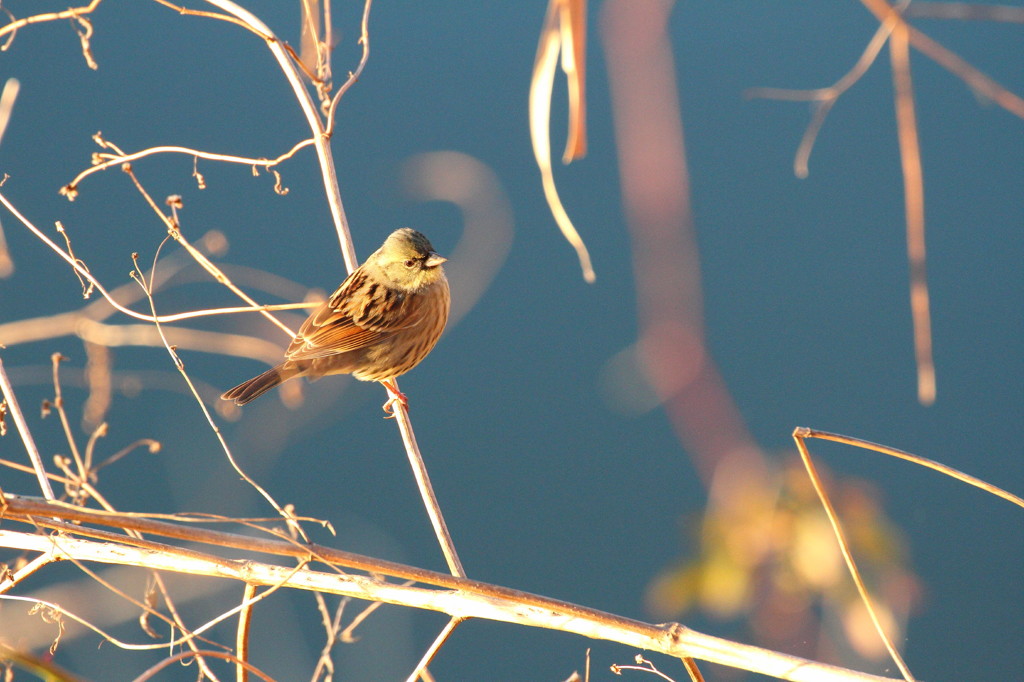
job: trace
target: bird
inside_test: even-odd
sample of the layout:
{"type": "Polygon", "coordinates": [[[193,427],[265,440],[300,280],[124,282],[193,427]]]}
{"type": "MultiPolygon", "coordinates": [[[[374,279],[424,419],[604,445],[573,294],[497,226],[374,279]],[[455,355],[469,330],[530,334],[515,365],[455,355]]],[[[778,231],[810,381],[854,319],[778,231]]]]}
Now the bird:
{"type": "Polygon", "coordinates": [[[289,379],[304,376],[314,381],[326,375],[349,374],[362,381],[377,381],[386,386],[394,397],[384,404],[385,411],[391,413],[395,400],[408,408],[407,397],[398,391],[394,379],[415,367],[430,353],[444,330],[449,315],[450,289],[442,264],[448,260],[436,252],[426,236],[406,226],[391,233],[380,248],[370,256],[344,280],[333,294],[308,317],[286,351],[284,362],[225,392],[221,398],[242,406],[289,379]]]}

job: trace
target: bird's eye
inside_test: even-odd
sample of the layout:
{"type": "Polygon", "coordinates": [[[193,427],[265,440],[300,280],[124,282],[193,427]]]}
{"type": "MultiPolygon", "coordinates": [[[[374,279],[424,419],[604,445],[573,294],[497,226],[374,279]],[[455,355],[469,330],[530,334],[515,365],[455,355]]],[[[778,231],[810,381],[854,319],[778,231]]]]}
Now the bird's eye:
{"type": "Polygon", "coordinates": [[[411,268],[415,265],[416,261],[412,259],[409,259],[405,261],[404,262],[405,267],[410,268],[411,268]]]}

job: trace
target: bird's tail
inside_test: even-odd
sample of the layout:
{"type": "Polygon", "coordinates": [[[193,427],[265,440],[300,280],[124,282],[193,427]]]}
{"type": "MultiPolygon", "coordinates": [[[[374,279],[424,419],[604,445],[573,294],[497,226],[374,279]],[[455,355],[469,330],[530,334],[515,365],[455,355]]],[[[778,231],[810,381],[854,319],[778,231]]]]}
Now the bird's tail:
{"type": "Polygon", "coordinates": [[[244,405],[287,380],[300,375],[302,371],[297,368],[289,367],[285,364],[281,364],[262,373],[225,392],[221,397],[221,399],[234,401],[236,405],[244,405]]]}

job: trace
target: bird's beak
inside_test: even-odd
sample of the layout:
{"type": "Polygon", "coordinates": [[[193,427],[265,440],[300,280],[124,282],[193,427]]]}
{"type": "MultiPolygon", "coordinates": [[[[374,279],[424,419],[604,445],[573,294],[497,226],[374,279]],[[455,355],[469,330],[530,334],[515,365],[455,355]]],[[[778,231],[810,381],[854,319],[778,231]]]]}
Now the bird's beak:
{"type": "Polygon", "coordinates": [[[448,259],[434,252],[431,252],[426,260],[423,264],[428,268],[432,268],[440,265],[447,261],[448,259]]]}

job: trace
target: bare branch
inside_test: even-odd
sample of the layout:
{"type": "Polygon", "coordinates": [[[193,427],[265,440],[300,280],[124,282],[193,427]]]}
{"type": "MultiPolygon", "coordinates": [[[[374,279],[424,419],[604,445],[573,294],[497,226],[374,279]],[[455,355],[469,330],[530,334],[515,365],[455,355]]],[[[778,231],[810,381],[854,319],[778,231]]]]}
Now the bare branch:
{"type": "Polygon", "coordinates": [[[442,612],[457,618],[480,618],[563,631],[678,657],[692,657],[799,682],[824,682],[833,680],[882,682],[888,678],[856,672],[705,635],[675,623],[653,625],[533,594],[309,544],[300,545],[142,519],[122,514],[107,514],[66,505],[8,495],[5,516],[12,521],[30,518],[39,525],[59,529],[76,536],[101,532],[87,527],[68,525],[48,517],[127,527],[182,539],[320,561],[346,567],[346,573],[329,573],[272,565],[256,561],[227,560],[209,554],[111,534],[102,542],[62,536],[58,543],[40,535],[0,529],[0,546],[36,551],[47,551],[76,560],[141,566],[163,570],[241,580],[249,584],[293,587],[442,612]],[[378,577],[351,574],[350,569],[371,571],[375,576],[386,575],[425,582],[445,589],[437,589],[386,583],[378,577]],[[119,538],[121,543],[114,549],[111,538],[119,538]]]}
{"type": "Polygon", "coordinates": [[[893,71],[895,106],[900,155],[903,174],[908,256],[910,275],[910,299],[914,332],[914,343],[918,385],[918,400],[923,405],[933,405],[936,395],[936,379],[932,348],[931,321],[926,270],[924,185],[913,94],[907,26],[900,24],[894,28],[890,40],[890,52],[893,71]]]}
{"type": "Polygon", "coordinates": [[[184,147],[169,145],[148,148],[129,154],[120,154],[98,153],[94,155],[95,164],[77,175],[66,185],[59,191],[71,200],[77,197],[79,184],[89,176],[113,167],[158,154],[180,154],[198,159],[237,164],[253,167],[261,167],[269,169],[291,158],[300,150],[314,144],[314,139],[306,139],[297,143],[288,151],[272,159],[244,157],[203,151],[184,147]]]}
{"type": "Polygon", "coordinates": [[[40,455],[26,421],[18,403],[17,398],[4,367],[2,358],[0,358],[0,390],[7,407],[7,411],[12,417],[24,444],[44,497],[50,500],[56,498],[51,487],[40,455]]]}
{"type": "MultiPolygon", "coordinates": [[[[84,15],[93,12],[102,0],[93,0],[87,5],[52,13],[46,13],[27,17],[22,19],[14,20],[4,26],[0,26],[0,38],[9,34],[12,36],[22,27],[33,24],[68,19],[76,20],[80,18],[84,15]]],[[[9,42],[1,48],[0,51],[6,50],[10,43],[9,42]]]]}
{"type": "Polygon", "coordinates": [[[907,9],[905,13],[907,17],[1001,22],[1012,23],[1024,23],[1024,8],[1012,6],[991,4],[981,4],[962,2],[936,2],[924,0],[915,0],[907,9]]]}
{"type": "Polygon", "coordinates": [[[972,89],[1018,117],[1024,118],[1024,99],[1008,90],[960,57],[917,29],[908,25],[885,0],[860,0],[880,21],[885,21],[891,16],[896,16],[898,21],[906,27],[910,44],[945,68],[959,77],[972,89]]]}

